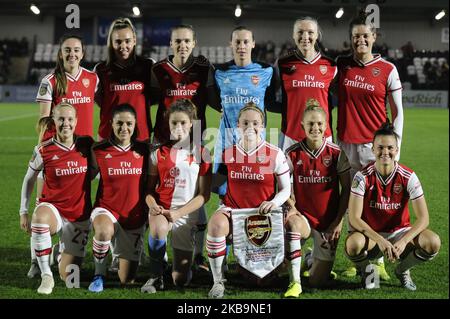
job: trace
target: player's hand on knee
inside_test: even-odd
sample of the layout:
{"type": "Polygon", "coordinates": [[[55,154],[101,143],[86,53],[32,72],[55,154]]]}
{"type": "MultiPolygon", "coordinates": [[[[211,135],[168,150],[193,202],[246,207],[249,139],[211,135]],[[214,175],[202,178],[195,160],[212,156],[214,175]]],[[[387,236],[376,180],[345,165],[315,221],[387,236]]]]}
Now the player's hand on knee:
{"type": "Polygon", "coordinates": [[[380,250],[383,254],[390,262],[394,262],[396,260],[396,256],[394,252],[394,245],[387,240],[383,238],[377,242],[377,246],[378,245],[380,250]]]}
{"type": "Polygon", "coordinates": [[[168,222],[173,223],[179,218],[176,212],[174,211],[163,209],[161,214],[166,218],[168,222]]]}
{"type": "Polygon", "coordinates": [[[163,207],[158,205],[153,205],[149,206],[149,214],[154,216],[162,214],[163,210],[163,207]]]}
{"type": "Polygon", "coordinates": [[[264,202],[263,201],[259,207],[258,212],[261,215],[265,215],[269,213],[272,210],[276,208],[275,204],[271,202],[265,201],[264,202]]]}
{"type": "Polygon", "coordinates": [[[406,247],[407,243],[401,239],[400,240],[396,242],[393,246],[394,246],[394,250],[395,258],[398,259],[399,259],[401,255],[404,251],[406,247]]]}

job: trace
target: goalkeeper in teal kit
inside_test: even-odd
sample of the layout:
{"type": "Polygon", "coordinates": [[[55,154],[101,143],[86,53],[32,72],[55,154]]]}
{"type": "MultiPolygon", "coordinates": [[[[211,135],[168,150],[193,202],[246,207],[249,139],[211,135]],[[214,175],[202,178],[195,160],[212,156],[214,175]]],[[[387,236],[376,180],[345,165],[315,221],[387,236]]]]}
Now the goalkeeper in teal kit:
{"type": "MultiPolygon", "coordinates": [[[[245,27],[241,27],[234,28],[231,38],[231,44],[234,60],[228,62],[220,65],[216,65],[215,78],[218,93],[223,114],[220,122],[219,133],[214,150],[214,160],[213,173],[216,173],[222,157],[223,150],[235,143],[238,135],[236,129],[239,111],[246,103],[253,102],[264,112],[273,106],[275,101],[275,86],[273,74],[274,70],[272,66],[262,63],[252,62],[251,54],[255,44],[252,31],[245,27]]],[[[226,182],[217,189],[212,190],[222,197],[226,192],[226,182]]]]}

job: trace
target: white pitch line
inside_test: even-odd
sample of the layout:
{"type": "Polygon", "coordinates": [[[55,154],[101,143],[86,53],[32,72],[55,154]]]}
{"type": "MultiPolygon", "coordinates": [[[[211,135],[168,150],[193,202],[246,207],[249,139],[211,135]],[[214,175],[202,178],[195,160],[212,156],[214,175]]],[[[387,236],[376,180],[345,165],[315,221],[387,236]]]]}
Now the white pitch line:
{"type": "Polygon", "coordinates": [[[7,137],[0,137],[0,140],[37,140],[37,136],[19,136],[15,137],[9,136],[5,136],[7,137]]]}
{"type": "Polygon", "coordinates": [[[6,117],[4,118],[0,118],[0,122],[10,121],[18,119],[26,118],[31,117],[38,117],[38,114],[34,113],[28,113],[30,114],[25,114],[17,116],[6,117]]]}

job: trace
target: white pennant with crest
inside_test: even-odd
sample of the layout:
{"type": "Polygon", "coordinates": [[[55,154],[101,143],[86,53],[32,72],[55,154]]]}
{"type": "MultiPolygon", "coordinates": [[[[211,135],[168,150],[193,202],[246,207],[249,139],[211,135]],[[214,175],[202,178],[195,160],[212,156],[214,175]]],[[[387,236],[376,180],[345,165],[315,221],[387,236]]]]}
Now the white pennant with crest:
{"type": "Polygon", "coordinates": [[[236,209],[231,211],[233,235],[233,252],[240,266],[261,278],[265,277],[283,262],[285,252],[283,215],[280,207],[266,215],[259,215],[257,209],[236,209]]]}

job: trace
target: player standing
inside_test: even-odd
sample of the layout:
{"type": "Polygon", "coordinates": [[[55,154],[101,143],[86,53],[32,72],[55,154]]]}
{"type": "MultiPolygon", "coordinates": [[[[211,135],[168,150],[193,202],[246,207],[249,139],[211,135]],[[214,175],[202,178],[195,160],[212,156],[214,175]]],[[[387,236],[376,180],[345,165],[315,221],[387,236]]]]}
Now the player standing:
{"type": "Polygon", "coordinates": [[[166,238],[170,230],[172,235],[171,240],[173,251],[173,264],[172,277],[175,286],[181,288],[189,283],[192,276],[191,269],[194,246],[194,242],[198,219],[199,209],[209,200],[211,183],[211,159],[208,150],[201,146],[201,142],[192,139],[191,132],[196,115],[195,105],[189,99],[179,99],[174,102],[166,113],[168,119],[171,137],[170,141],[151,153],[149,193],[145,199],[149,208],[149,235],[148,240],[151,271],[151,277],[141,289],[142,292],[153,293],[164,288],[163,277],[163,259],[166,252],[166,238]]]}
{"type": "Polygon", "coordinates": [[[372,150],[376,161],[368,165],[355,175],[352,185],[349,203],[349,220],[355,231],[350,234],[346,241],[346,253],[350,260],[356,264],[362,274],[363,286],[368,289],[378,288],[376,282],[372,282],[369,277],[368,266],[371,259],[383,255],[391,262],[400,261],[395,270],[395,274],[404,288],[414,291],[416,287],[410,276],[410,269],[416,265],[432,259],[437,255],[441,244],[439,236],[427,228],[429,224],[429,214],[420,181],[414,171],[405,166],[400,164],[395,160],[399,152],[398,137],[392,124],[385,123],[375,132],[372,150]],[[416,217],[415,222],[411,224],[408,206],[410,200],[416,217]]]}
{"type": "MultiPolygon", "coordinates": [[[[75,134],[93,136],[93,119],[94,97],[98,87],[99,80],[95,73],[79,66],[84,54],[84,48],[82,38],[76,35],[68,34],[61,37],[59,42],[60,46],[58,52],[55,70],[42,79],[36,98],[40,108],[40,118],[51,117],[53,108],[60,103],[70,103],[76,110],[79,121],[75,129],[75,134]]],[[[34,255],[34,250],[31,248],[31,254],[32,264],[27,275],[30,279],[39,273],[39,269],[37,261],[34,255]]],[[[42,131],[38,139],[39,143],[54,136],[55,131],[51,124],[46,131],[42,131]]],[[[37,201],[41,197],[42,187],[44,183],[42,174],[39,174],[37,182],[37,201]]],[[[55,252],[60,248],[54,246],[55,252]]]]}
{"type": "Polygon", "coordinates": [[[96,101],[100,108],[100,114],[99,139],[106,139],[110,136],[111,130],[111,122],[113,109],[118,105],[126,103],[132,106],[136,112],[137,128],[137,139],[142,141],[150,139],[151,129],[150,108],[151,104],[150,89],[151,68],[153,64],[153,60],[140,57],[136,55],[136,31],[131,21],[127,18],[118,18],[112,22],[109,31],[107,43],[108,49],[108,56],[107,61],[99,63],[94,69],[100,79],[100,85],[98,94],[96,94],[96,101]]]}
{"type": "MultiPolygon", "coordinates": [[[[352,47],[352,55],[337,58],[337,63],[339,72],[338,79],[338,120],[337,129],[339,146],[346,154],[351,166],[351,176],[375,159],[371,150],[373,134],[387,119],[387,111],[386,104],[389,100],[392,122],[399,139],[399,149],[403,128],[402,87],[396,67],[382,58],[379,54],[373,54],[372,49],[376,39],[376,30],[373,25],[366,23],[366,14],[362,13],[351,21],[349,30],[352,47]]],[[[389,277],[385,269],[382,257],[378,262],[380,278],[387,281],[389,277]]],[[[345,271],[343,275],[352,276],[356,275],[356,269],[352,267],[345,271]]]]}
{"type": "Polygon", "coordinates": [[[118,275],[122,284],[133,281],[137,268],[143,245],[143,237],[147,215],[145,200],[149,147],[146,143],[137,141],[136,116],[135,109],[126,103],[115,107],[112,112],[112,130],[111,137],[107,140],[93,144],[93,170],[100,173],[100,181],[95,204],[91,215],[91,219],[94,231],[93,246],[93,253],[95,265],[95,275],[89,287],[90,292],[103,292],[103,285],[106,272],[106,258],[112,241],[113,243],[114,253],[118,255],[119,264],[118,275]]]}
{"type": "Polygon", "coordinates": [[[328,108],[329,102],[329,91],[330,85],[337,73],[337,68],[334,61],[323,55],[320,51],[318,43],[322,40],[322,33],[316,19],[309,17],[304,17],[295,21],[293,29],[293,38],[296,44],[297,48],[291,51],[285,56],[279,58],[276,64],[276,69],[279,79],[281,87],[280,89],[282,122],[279,146],[284,151],[290,146],[304,139],[306,133],[297,126],[302,120],[302,116],[306,105],[306,101],[310,98],[316,99],[323,108],[326,114],[326,120],[329,125],[324,133],[326,138],[332,141],[332,130],[330,116],[328,108]]]}
{"type": "Polygon", "coordinates": [[[51,294],[54,286],[53,274],[50,268],[50,257],[52,250],[52,235],[58,234],[60,238],[60,246],[61,260],[59,264],[59,274],[64,281],[70,272],[65,268],[72,264],[81,265],[85,252],[90,227],[89,216],[91,209],[90,189],[91,181],[88,169],[91,160],[90,151],[93,140],[90,136],[78,136],[74,134],[77,124],[77,111],[71,104],[61,103],[53,108],[53,117],[49,120],[54,122],[56,133],[52,138],[45,141],[36,146],[22,185],[20,215],[20,225],[23,230],[29,232],[31,227],[31,245],[38,262],[42,280],[37,292],[41,294],[51,294]],[[32,216],[31,225],[28,216],[28,210],[29,202],[36,179],[40,171],[44,171],[44,184],[42,194],[32,216]]]}
{"type": "MultiPolygon", "coordinates": [[[[196,45],[196,39],[195,32],[192,26],[188,25],[178,25],[172,28],[171,33],[170,47],[173,49],[173,55],[155,64],[152,69],[152,79],[151,83],[153,88],[158,94],[159,104],[154,127],[154,142],[167,143],[170,139],[170,131],[166,114],[173,102],[180,99],[190,99],[196,107],[197,113],[197,117],[200,121],[201,127],[197,125],[198,121],[195,121],[193,130],[200,133],[194,137],[201,140],[201,135],[207,127],[205,114],[209,96],[208,91],[213,90],[214,84],[214,68],[204,56],[193,57],[192,51],[196,45]]],[[[206,208],[202,206],[199,211],[197,227],[195,239],[194,260],[194,265],[197,269],[210,270],[203,256],[204,242],[204,237],[207,221],[206,208]]],[[[214,104],[210,100],[208,104],[214,104]]]]}
{"type": "MultiPolygon", "coordinates": [[[[275,89],[273,73],[273,67],[267,64],[252,61],[252,50],[255,46],[255,42],[252,31],[243,26],[239,26],[232,31],[231,40],[230,45],[232,49],[234,59],[222,65],[216,65],[215,79],[218,93],[220,97],[222,112],[222,116],[219,127],[219,133],[214,150],[214,160],[213,173],[217,172],[217,169],[220,162],[223,150],[234,144],[237,140],[236,126],[239,112],[246,103],[252,102],[265,113],[266,108],[272,107],[275,99],[275,89]]],[[[219,186],[218,190],[212,189],[221,196],[224,196],[226,191],[226,184],[219,186]]]]}
{"type": "Polygon", "coordinates": [[[295,200],[295,209],[307,218],[310,226],[314,244],[312,255],[313,261],[310,271],[309,283],[315,287],[322,287],[326,285],[334,263],[337,245],[341,234],[343,217],[347,208],[350,189],[350,166],[346,157],[339,147],[324,137],[327,130],[327,114],[316,99],[310,99],[306,103],[301,124],[306,138],[288,148],[286,152],[287,160],[291,171],[293,183],[292,190],[295,200]]]}
{"type": "MultiPolygon", "coordinates": [[[[218,173],[229,182],[223,203],[211,218],[208,224],[208,232],[206,245],[214,284],[208,295],[211,298],[223,298],[225,289],[222,264],[226,254],[226,239],[231,233],[231,209],[248,208],[259,208],[259,214],[267,214],[272,210],[283,205],[290,195],[289,170],[284,154],[279,148],[263,140],[261,136],[264,129],[264,112],[253,103],[247,103],[240,111],[238,115],[238,127],[241,137],[237,143],[224,150],[222,162],[219,167],[218,173]]],[[[300,278],[301,248],[300,240],[302,236],[309,237],[309,230],[307,222],[298,214],[287,214],[285,223],[286,231],[286,239],[288,243],[288,256],[291,266],[291,280],[286,297],[298,297],[301,292],[300,278]]],[[[234,229],[233,232],[244,231],[234,229]]]]}

